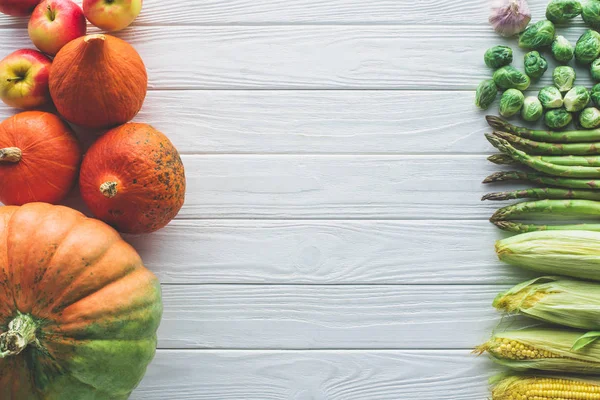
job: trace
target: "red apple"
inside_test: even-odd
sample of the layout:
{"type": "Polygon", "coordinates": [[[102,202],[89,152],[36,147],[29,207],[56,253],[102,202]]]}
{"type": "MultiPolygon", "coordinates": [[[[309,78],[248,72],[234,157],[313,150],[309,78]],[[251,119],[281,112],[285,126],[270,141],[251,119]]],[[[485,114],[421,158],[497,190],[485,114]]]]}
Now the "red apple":
{"type": "Polygon", "coordinates": [[[41,0],[0,0],[0,12],[8,15],[15,16],[26,16],[31,14],[34,9],[41,0]]]}
{"type": "Polygon", "coordinates": [[[49,73],[51,64],[51,60],[43,54],[35,50],[27,49],[23,49],[14,52],[5,58],[0,62],[0,97],[4,103],[12,107],[28,109],[38,107],[50,101],[49,88],[49,73]]]}
{"type": "Polygon", "coordinates": [[[142,8],[142,0],[83,0],[83,8],[86,18],[94,25],[102,29],[109,31],[117,31],[125,28],[131,24],[139,14],[142,8]]]}
{"type": "Polygon", "coordinates": [[[61,48],[70,41],[86,34],[87,28],[86,19],[80,6],[70,0],[44,0],[34,10],[28,25],[29,36],[38,49],[50,55],[56,55],[61,48]]]}

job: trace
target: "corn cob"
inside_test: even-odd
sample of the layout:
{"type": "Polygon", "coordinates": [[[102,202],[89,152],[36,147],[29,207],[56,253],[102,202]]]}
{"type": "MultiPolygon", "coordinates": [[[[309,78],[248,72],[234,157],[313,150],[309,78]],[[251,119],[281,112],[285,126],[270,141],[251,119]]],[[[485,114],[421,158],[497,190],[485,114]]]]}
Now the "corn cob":
{"type": "Polygon", "coordinates": [[[600,154],[600,142],[588,143],[550,143],[530,140],[507,132],[494,131],[494,135],[506,140],[512,144],[517,148],[530,154],[543,155],[595,155],[600,154]]]}
{"type": "Polygon", "coordinates": [[[497,255],[501,261],[523,268],[551,275],[562,275],[595,280],[600,280],[600,233],[590,231],[565,230],[561,231],[543,231],[520,234],[498,241],[495,246],[497,255]]]}
{"type": "Polygon", "coordinates": [[[511,156],[514,160],[518,161],[522,164],[544,173],[556,176],[578,178],[600,178],[600,167],[559,165],[549,163],[533,157],[522,151],[515,148],[507,141],[499,137],[489,134],[484,135],[492,145],[502,152],[511,156]]]}
{"type": "Polygon", "coordinates": [[[502,332],[496,334],[486,343],[476,348],[475,352],[479,354],[486,352],[494,362],[517,371],[538,370],[556,372],[600,374],[600,343],[593,341],[580,350],[573,350],[573,348],[582,337],[584,332],[576,330],[552,328],[536,328],[502,332]]]}
{"type": "Polygon", "coordinates": [[[577,377],[537,376],[507,376],[492,386],[492,400],[600,400],[600,381],[594,381],[577,377]]]}
{"type": "Polygon", "coordinates": [[[553,131],[533,130],[513,125],[499,117],[490,115],[485,117],[488,123],[494,129],[515,134],[522,137],[538,141],[557,143],[567,143],[590,142],[600,141],[600,129],[588,130],[564,131],[553,131]]]}
{"type": "Polygon", "coordinates": [[[577,189],[600,189],[600,181],[594,180],[565,178],[549,176],[533,172],[533,173],[517,171],[503,171],[492,174],[483,180],[483,183],[492,183],[510,181],[527,181],[533,183],[544,185],[577,189]]]}
{"type": "Polygon", "coordinates": [[[545,322],[587,330],[600,330],[600,285],[588,282],[565,278],[549,277],[541,277],[517,285],[509,290],[498,295],[492,305],[499,310],[511,313],[519,313],[545,322]]]}

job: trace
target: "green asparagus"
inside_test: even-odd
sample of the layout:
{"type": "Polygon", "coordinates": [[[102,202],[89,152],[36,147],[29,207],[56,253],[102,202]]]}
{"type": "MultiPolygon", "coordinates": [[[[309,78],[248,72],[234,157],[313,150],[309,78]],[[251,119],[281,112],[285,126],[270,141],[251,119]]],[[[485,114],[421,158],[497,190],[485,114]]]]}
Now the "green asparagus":
{"type": "Polygon", "coordinates": [[[487,200],[508,200],[525,198],[544,199],[583,199],[587,200],[600,201],[600,191],[596,190],[579,190],[556,188],[531,188],[527,189],[511,191],[488,193],[482,197],[482,201],[487,200]]]}
{"type": "Polygon", "coordinates": [[[521,137],[542,142],[561,143],[600,142],[600,129],[567,131],[557,131],[533,130],[526,128],[513,125],[499,117],[490,115],[485,117],[489,125],[493,128],[497,130],[514,134],[521,137]]]}
{"type": "Polygon", "coordinates": [[[487,158],[488,160],[489,161],[495,164],[502,165],[504,165],[519,164],[509,156],[505,154],[501,153],[502,154],[496,154],[492,155],[487,158]]]}
{"type": "MultiPolygon", "coordinates": [[[[531,156],[531,158],[558,165],[573,166],[587,166],[600,167],[600,156],[572,156],[531,156]]],[[[518,163],[507,154],[495,154],[488,157],[488,160],[493,163],[500,165],[510,165],[518,163]]]]}
{"type": "Polygon", "coordinates": [[[510,221],[492,221],[497,227],[503,230],[514,233],[523,233],[540,231],[551,230],[567,230],[600,231],[600,224],[581,224],[559,225],[546,225],[526,224],[510,221]]]}
{"type": "Polygon", "coordinates": [[[579,179],[565,178],[549,176],[533,172],[511,171],[501,171],[493,174],[484,179],[483,184],[510,181],[525,181],[537,184],[574,189],[591,189],[600,190],[600,181],[595,180],[579,179]]]}
{"type": "Polygon", "coordinates": [[[550,143],[534,141],[529,139],[526,139],[510,133],[494,131],[494,135],[510,142],[513,146],[530,154],[535,155],[595,155],[600,154],[600,143],[567,143],[563,144],[559,143],[550,143]]]}
{"type": "Polygon", "coordinates": [[[506,140],[490,134],[485,134],[486,137],[490,143],[499,150],[509,155],[514,159],[520,162],[524,165],[528,166],[538,171],[555,176],[579,178],[600,178],[600,167],[578,166],[569,166],[552,164],[535,158],[522,151],[515,148],[506,140]]]}
{"type": "Polygon", "coordinates": [[[518,219],[528,219],[544,214],[549,214],[558,215],[562,217],[577,216],[595,217],[600,219],[600,202],[585,200],[553,200],[547,199],[543,200],[517,203],[502,208],[496,211],[490,219],[492,222],[496,221],[518,219]]]}

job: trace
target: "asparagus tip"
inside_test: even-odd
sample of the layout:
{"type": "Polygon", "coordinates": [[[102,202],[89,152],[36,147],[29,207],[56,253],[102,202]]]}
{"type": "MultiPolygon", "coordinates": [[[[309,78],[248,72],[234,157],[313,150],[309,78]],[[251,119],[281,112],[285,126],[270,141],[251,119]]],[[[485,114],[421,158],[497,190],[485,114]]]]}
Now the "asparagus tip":
{"type": "Polygon", "coordinates": [[[487,115],[486,118],[487,122],[491,127],[501,129],[499,128],[503,128],[506,124],[506,120],[505,122],[502,118],[492,115],[487,115]]]}
{"type": "Polygon", "coordinates": [[[506,192],[492,192],[494,193],[489,193],[484,195],[481,200],[483,201],[488,200],[496,201],[503,200],[507,200],[508,198],[506,192]]]}

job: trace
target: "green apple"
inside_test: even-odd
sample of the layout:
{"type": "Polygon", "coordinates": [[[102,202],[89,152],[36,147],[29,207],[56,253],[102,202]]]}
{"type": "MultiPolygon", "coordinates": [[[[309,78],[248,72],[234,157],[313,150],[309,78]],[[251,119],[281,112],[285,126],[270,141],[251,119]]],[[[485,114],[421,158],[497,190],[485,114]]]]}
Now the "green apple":
{"type": "Polygon", "coordinates": [[[124,29],[132,23],[142,10],[142,0],[83,0],[83,10],[86,18],[94,25],[102,29],[109,31],[116,31],[124,29]]]}
{"type": "Polygon", "coordinates": [[[14,52],[5,58],[0,63],[0,97],[3,102],[12,107],[27,109],[38,107],[47,103],[50,101],[49,88],[49,76],[51,60],[43,54],[35,50],[27,49],[23,49],[14,52]]]}

